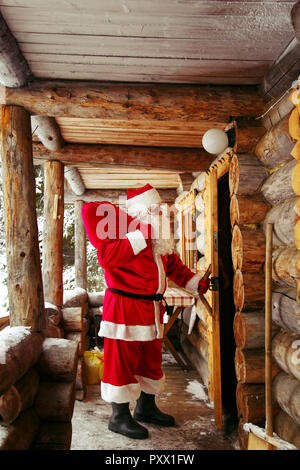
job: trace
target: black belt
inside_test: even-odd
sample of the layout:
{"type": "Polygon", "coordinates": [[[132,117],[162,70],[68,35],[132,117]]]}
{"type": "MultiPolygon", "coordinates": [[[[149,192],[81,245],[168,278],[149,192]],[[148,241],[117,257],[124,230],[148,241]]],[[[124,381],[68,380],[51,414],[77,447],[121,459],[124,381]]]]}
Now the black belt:
{"type": "Polygon", "coordinates": [[[150,295],[140,294],[130,292],[112,288],[108,288],[111,292],[122,295],[127,297],[140,299],[145,300],[156,301],[160,301],[165,300],[162,294],[154,294],[150,295]]]}

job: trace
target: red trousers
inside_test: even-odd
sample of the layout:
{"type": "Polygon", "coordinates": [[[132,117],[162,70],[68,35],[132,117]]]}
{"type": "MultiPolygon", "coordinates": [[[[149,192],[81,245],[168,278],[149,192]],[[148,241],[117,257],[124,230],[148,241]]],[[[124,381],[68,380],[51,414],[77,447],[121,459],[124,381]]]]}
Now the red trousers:
{"type": "Polygon", "coordinates": [[[164,375],[161,369],[162,358],[161,339],[155,339],[151,341],[132,341],[104,338],[104,371],[101,386],[101,395],[103,399],[108,402],[124,403],[135,400],[139,397],[141,390],[147,393],[156,394],[163,391],[164,379],[164,375]]]}

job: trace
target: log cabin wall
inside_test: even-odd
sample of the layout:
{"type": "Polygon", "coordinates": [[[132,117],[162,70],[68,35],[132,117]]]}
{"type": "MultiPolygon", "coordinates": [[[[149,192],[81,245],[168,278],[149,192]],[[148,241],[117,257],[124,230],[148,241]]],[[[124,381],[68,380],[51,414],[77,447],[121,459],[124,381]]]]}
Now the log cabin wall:
{"type": "MultiPolygon", "coordinates": [[[[233,327],[236,346],[235,359],[235,368],[237,381],[236,402],[239,421],[239,440],[241,448],[247,449],[247,435],[243,430],[243,423],[251,422],[264,427],[265,421],[264,321],[265,277],[264,269],[266,223],[274,223],[273,248],[273,347],[274,429],[279,436],[299,447],[299,407],[295,404],[299,398],[299,348],[300,343],[299,302],[299,268],[300,264],[299,221],[299,162],[300,135],[299,128],[299,116],[287,103],[284,107],[283,117],[279,115],[262,134],[262,127],[258,128],[257,136],[251,131],[252,138],[237,149],[229,149],[210,166],[218,171],[218,179],[228,171],[230,196],[230,217],[232,233],[231,255],[234,274],[233,281],[233,291],[235,314],[233,327]],[[287,392],[293,389],[293,396],[287,392]]],[[[191,334],[187,334],[190,312],[186,311],[184,315],[185,326],[181,342],[184,351],[193,362],[209,391],[209,396],[213,400],[212,320],[203,303],[198,299],[197,304],[198,319],[191,334]]],[[[200,172],[190,188],[196,190],[197,251],[200,257],[196,270],[204,273],[211,261],[209,181],[209,172],[200,172]]],[[[178,205],[184,199],[185,193],[176,198],[178,205]]],[[[210,291],[206,296],[210,303],[210,291]]]]}
{"type": "Polygon", "coordinates": [[[30,332],[27,327],[17,326],[0,331],[0,450],[69,450],[71,445],[72,429],[71,421],[73,414],[75,395],[76,374],[78,359],[78,346],[75,342],[64,339],[47,338],[41,333],[30,332]]]}
{"type": "Polygon", "coordinates": [[[299,208],[299,180],[299,141],[300,137],[299,114],[299,91],[294,89],[289,98],[289,105],[285,106],[285,115],[271,126],[268,131],[259,142],[256,148],[256,154],[270,173],[261,190],[261,194],[270,206],[262,224],[265,231],[267,223],[273,223],[273,239],[272,274],[273,283],[272,292],[272,318],[275,331],[272,343],[272,351],[274,362],[278,368],[278,373],[273,380],[274,418],[274,431],[282,438],[300,448],[300,416],[299,409],[300,387],[300,362],[299,357],[300,335],[299,284],[300,279],[299,208]]]}

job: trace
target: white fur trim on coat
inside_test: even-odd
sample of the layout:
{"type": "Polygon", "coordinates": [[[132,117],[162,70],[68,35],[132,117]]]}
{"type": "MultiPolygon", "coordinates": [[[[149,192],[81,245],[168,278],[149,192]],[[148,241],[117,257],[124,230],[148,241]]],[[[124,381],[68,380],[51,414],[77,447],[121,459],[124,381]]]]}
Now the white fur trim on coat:
{"type": "Polygon", "coordinates": [[[131,325],[119,324],[107,321],[102,321],[98,335],[102,337],[105,337],[113,339],[118,339],[130,341],[150,341],[154,340],[157,336],[156,325],[131,325]]]}
{"type": "Polygon", "coordinates": [[[135,255],[136,255],[141,252],[145,247],[146,249],[147,244],[143,235],[141,231],[139,230],[135,230],[137,231],[127,233],[126,236],[128,239],[130,243],[135,255]]]}
{"type": "Polygon", "coordinates": [[[185,287],[186,290],[190,291],[193,295],[197,295],[198,293],[198,289],[199,281],[201,280],[202,276],[198,274],[195,274],[188,282],[185,287]]]}

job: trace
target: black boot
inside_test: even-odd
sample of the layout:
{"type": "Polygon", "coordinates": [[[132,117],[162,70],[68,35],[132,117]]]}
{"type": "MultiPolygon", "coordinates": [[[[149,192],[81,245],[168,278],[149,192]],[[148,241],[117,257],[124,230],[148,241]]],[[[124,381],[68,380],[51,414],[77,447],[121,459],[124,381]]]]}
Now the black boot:
{"type": "Polygon", "coordinates": [[[112,415],[108,425],[108,429],[112,431],[134,439],[144,439],[148,437],[148,430],[135,421],[132,417],[129,408],[129,403],[116,403],[112,402],[112,415]]]}
{"type": "Polygon", "coordinates": [[[150,423],[162,426],[173,426],[175,423],[174,417],[170,415],[164,413],[160,411],[157,407],[155,403],[155,395],[149,394],[142,391],[140,396],[137,402],[133,417],[138,421],[150,423]]]}

